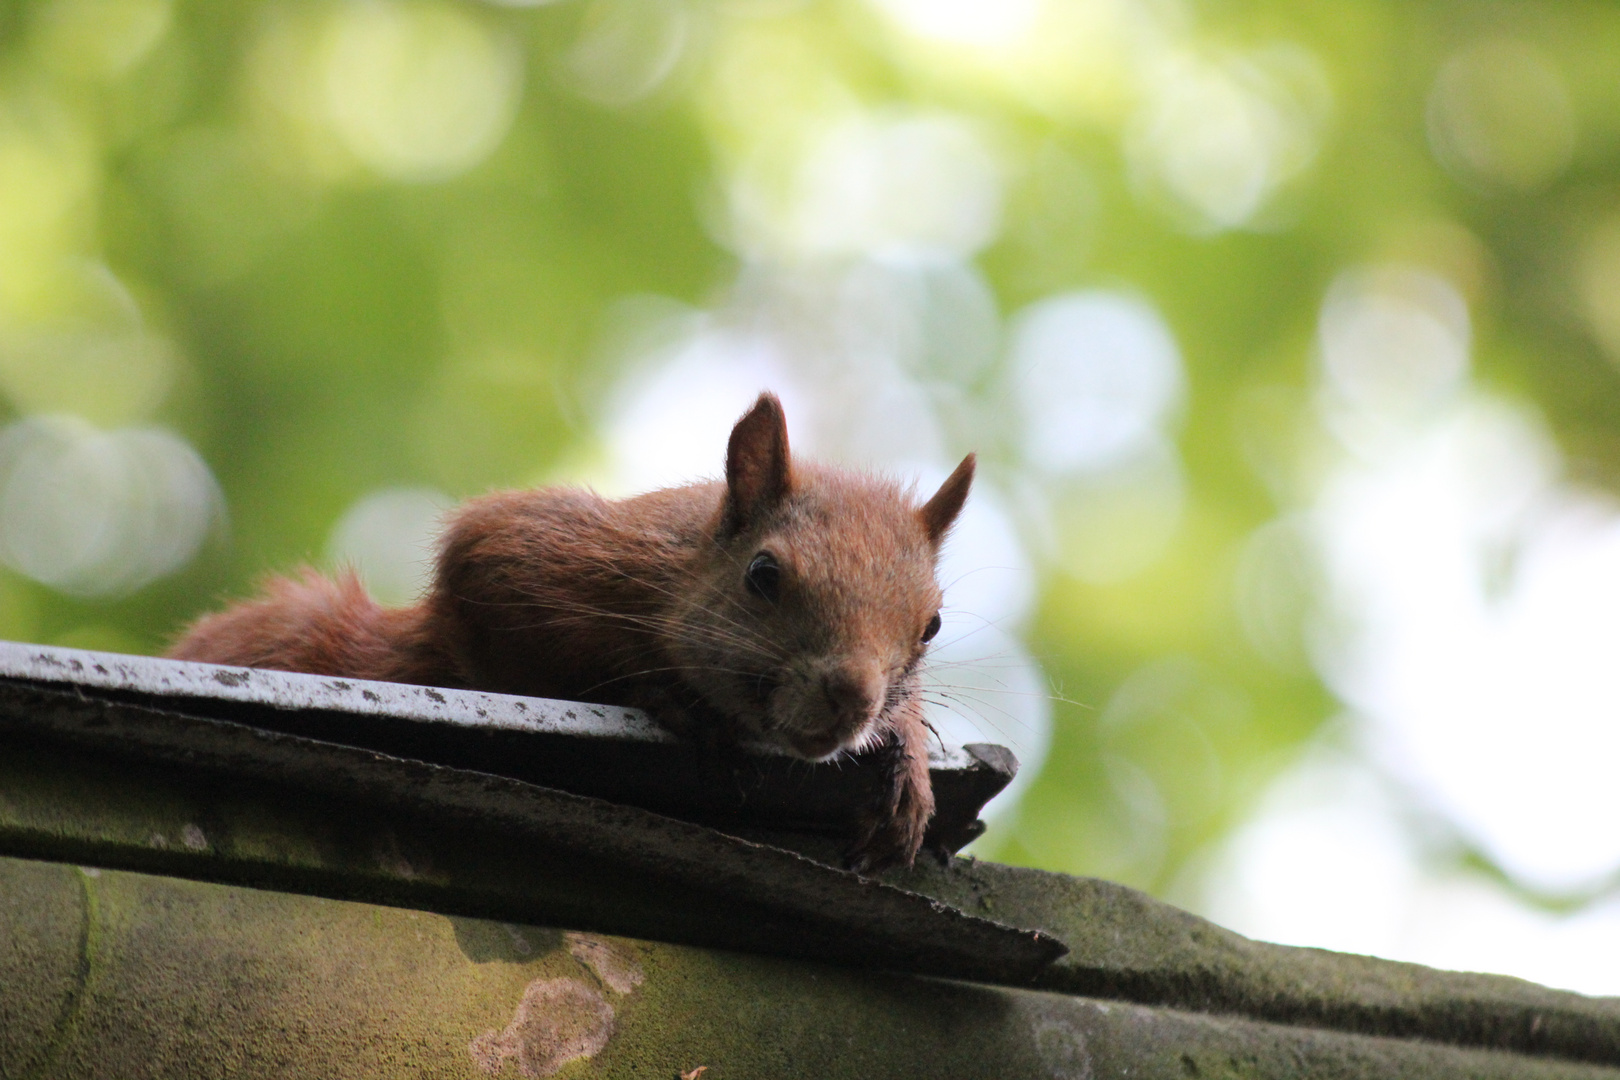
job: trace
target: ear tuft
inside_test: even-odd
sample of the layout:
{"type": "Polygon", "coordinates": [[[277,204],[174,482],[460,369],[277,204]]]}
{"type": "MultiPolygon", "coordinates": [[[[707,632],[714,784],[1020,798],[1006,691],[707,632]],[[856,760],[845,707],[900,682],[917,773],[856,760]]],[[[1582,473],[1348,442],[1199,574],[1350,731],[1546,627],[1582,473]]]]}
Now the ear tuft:
{"type": "Polygon", "coordinates": [[[727,517],[733,531],[743,529],[782,502],[791,490],[791,466],[785,415],[779,399],[771,392],[762,392],[754,404],[735,425],[729,439],[726,459],[727,517]]]}
{"type": "Polygon", "coordinates": [[[971,486],[976,466],[976,454],[970,452],[944,482],[939,489],[917,512],[932,543],[937,547],[961,512],[971,486]]]}

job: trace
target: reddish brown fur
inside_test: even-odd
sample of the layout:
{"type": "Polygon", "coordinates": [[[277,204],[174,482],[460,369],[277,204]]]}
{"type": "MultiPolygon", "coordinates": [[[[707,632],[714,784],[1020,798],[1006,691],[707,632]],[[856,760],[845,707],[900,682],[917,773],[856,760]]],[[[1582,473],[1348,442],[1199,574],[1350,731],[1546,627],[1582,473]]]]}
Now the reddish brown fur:
{"type": "Polygon", "coordinates": [[[296,577],[277,577],[267,580],[261,597],[197,619],[167,654],[170,658],[426,685],[458,685],[453,669],[436,647],[420,608],[383,608],[368,595],[353,571],[343,570],[334,580],[305,567],[296,577]]]}
{"type": "Polygon", "coordinates": [[[369,598],[352,572],[331,581],[311,571],[269,582],[262,597],[199,620],[169,653],[175,658],[637,706],[678,732],[716,742],[762,740],[809,759],[863,747],[883,747],[894,778],[886,799],[863,825],[852,858],[862,868],[912,860],[934,807],[927,768],[927,731],[916,686],[925,630],[941,602],[933,571],[940,541],[961,509],[974,473],[971,454],[930,501],[918,508],[899,486],[871,476],[792,462],[779,402],[765,394],[732,431],[725,480],[666,489],[615,502],[569,487],[498,493],[470,501],[452,515],[442,541],[434,584],[423,602],[408,608],[384,609],[369,598]],[[775,561],[778,594],[770,599],[749,586],[752,564],[763,556],[775,561]]]}

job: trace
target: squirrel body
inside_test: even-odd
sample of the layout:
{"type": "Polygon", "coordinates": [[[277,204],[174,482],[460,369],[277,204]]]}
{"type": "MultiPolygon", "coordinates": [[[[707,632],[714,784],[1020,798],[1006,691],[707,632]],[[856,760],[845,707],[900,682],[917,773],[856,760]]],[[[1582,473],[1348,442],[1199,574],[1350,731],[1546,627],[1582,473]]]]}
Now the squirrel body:
{"type": "Polygon", "coordinates": [[[971,454],[921,506],[897,483],[867,474],[791,461],[781,405],[764,393],[731,431],[724,481],[699,482],[614,501],[570,487],[499,492],[471,500],[452,512],[440,544],[435,577],[424,599],[409,607],[386,608],[373,601],[351,571],[330,579],[313,571],[269,581],[262,596],[197,620],[168,652],[172,658],[641,707],[674,733],[719,747],[755,741],[811,761],[868,750],[886,754],[890,784],[859,827],[849,858],[862,871],[913,860],[932,812],[925,723],[916,679],[928,642],[938,630],[941,593],[934,574],[939,547],[967,497],[975,466],[971,454]]]}

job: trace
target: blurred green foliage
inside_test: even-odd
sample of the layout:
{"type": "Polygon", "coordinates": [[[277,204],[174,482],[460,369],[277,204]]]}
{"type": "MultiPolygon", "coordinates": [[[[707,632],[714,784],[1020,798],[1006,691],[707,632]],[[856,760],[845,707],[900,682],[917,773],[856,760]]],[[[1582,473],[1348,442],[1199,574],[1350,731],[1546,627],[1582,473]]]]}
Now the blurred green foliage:
{"type": "Polygon", "coordinates": [[[1316,315],[1328,284],[1347,266],[1396,260],[1444,274],[1471,303],[1480,378],[1541,408],[1581,476],[1612,487],[1620,478],[1617,307],[1604,240],[1620,204],[1620,10],[1608,3],[1164,2],[1050,0],[1070,21],[1039,48],[931,40],[879,5],[781,0],[581,0],[531,7],[437,0],[202,3],[186,0],[7,0],[0,9],[0,405],[7,417],[72,412],[106,428],[157,423],[188,440],[217,477],[227,515],[186,568],[121,597],[74,596],[0,570],[0,636],[155,652],[180,624],[271,571],[322,557],[335,520],[377,487],[423,485],[457,496],[545,479],[588,448],[616,358],[600,346],[617,301],[644,292],[706,305],[737,276],[740,245],[725,226],[728,177],[763,158],[827,102],[952,111],[981,126],[1002,162],[1005,196],[997,238],[975,256],[1005,314],[1064,288],[1118,286],[1152,299],[1180,341],[1189,388],[1177,437],[1187,478],[1187,507],[1164,555],[1127,579],[1097,585],[1044,565],[1029,642],[1056,688],[1055,741],[1043,774],[990,855],[1054,869],[1100,873],[1163,892],[1251,807],[1258,790],[1335,709],[1287,625],[1269,651],[1246,632],[1234,596],[1250,536],[1307,495],[1316,467],[1309,414],[1316,315]],[[1307,148],[1277,166],[1256,206],[1196,205],[1143,179],[1132,120],[1174,57],[1240,58],[1281,43],[1309,60],[1293,99],[1307,148]],[[17,343],[76,303],[55,276],[86,260],[109,269],[167,352],[77,368],[17,343]],[[448,41],[471,44],[422,77],[486,86],[437,130],[437,151],[389,141],[395,99],[344,106],[343,79],[372,80],[365,37],[405,41],[375,64],[381,78],[448,41]],[[1452,124],[1442,75],[1449,60],[1478,43],[1507,42],[1555,74],[1569,145],[1509,86],[1452,124]]]}

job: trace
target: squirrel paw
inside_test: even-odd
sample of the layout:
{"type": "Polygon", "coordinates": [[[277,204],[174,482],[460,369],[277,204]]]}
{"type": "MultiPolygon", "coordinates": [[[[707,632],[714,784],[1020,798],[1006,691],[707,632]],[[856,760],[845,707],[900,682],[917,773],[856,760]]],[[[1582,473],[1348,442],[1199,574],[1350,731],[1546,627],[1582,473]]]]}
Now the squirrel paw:
{"type": "Polygon", "coordinates": [[[845,858],[849,868],[867,876],[895,866],[912,867],[935,809],[926,749],[925,725],[917,708],[903,710],[894,719],[895,726],[882,746],[871,755],[882,779],[870,810],[860,819],[856,838],[845,858]]]}
{"type": "Polygon", "coordinates": [[[926,828],[933,811],[932,793],[920,792],[907,784],[899,793],[892,806],[879,813],[868,816],[862,822],[855,841],[845,855],[848,868],[862,875],[872,875],[897,866],[911,867],[923,843],[926,828]]]}

